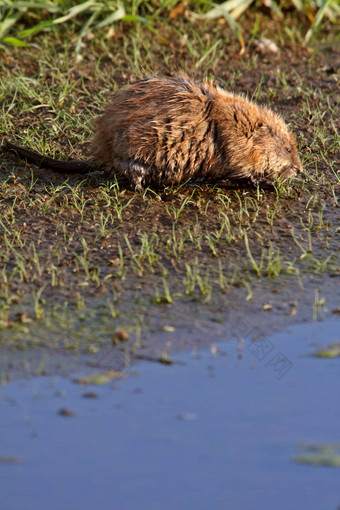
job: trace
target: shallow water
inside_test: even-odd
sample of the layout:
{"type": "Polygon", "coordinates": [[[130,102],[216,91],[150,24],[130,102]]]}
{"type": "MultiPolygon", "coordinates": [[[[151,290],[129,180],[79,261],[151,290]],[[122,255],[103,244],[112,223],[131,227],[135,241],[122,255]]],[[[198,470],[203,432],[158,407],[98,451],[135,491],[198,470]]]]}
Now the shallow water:
{"type": "Polygon", "coordinates": [[[340,504],[340,468],[320,467],[298,464],[293,461],[301,442],[323,444],[340,443],[340,358],[322,359],[310,356],[319,347],[340,340],[340,320],[332,320],[296,326],[285,332],[255,343],[247,340],[242,344],[232,341],[212,346],[210,350],[177,355],[179,363],[171,366],[142,362],[126,378],[98,387],[82,387],[69,380],[58,377],[37,378],[27,381],[14,381],[0,388],[1,422],[0,456],[17,458],[18,463],[0,462],[0,506],[5,510],[28,509],[43,510],[108,508],[131,509],[261,509],[291,510],[336,509],[340,504]],[[62,417],[57,413],[63,406],[77,413],[71,417],[62,417]],[[98,398],[81,398],[87,391],[96,391],[98,398]]]}

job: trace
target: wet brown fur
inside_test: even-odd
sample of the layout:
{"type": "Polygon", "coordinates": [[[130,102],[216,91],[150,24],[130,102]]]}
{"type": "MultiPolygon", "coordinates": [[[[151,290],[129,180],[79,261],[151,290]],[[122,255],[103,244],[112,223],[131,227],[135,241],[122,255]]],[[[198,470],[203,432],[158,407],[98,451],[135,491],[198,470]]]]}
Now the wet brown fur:
{"type": "Polygon", "coordinates": [[[20,156],[45,167],[67,172],[87,172],[91,169],[105,170],[109,174],[127,179],[132,186],[139,188],[150,185],[160,186],[179,183],[184,180],[194,179],[208,181],[218,181],[226,179],[250,179],[255,182],[264,181],[273,181],[280,176],[285,179],[302,171],[302,165],[299,157],[295,138],[281,117],[268,109],[257,105],[240,96],[229,93],[209,82],[195,83],[185,76],[173,77],[151,77],[123,88],[116,93],[102,115],[95,122],[95,131],[91,161],[85,162],[62,162],[46,158],[30,151],[11,144],[8,149],[17,152],[20,156]]]}

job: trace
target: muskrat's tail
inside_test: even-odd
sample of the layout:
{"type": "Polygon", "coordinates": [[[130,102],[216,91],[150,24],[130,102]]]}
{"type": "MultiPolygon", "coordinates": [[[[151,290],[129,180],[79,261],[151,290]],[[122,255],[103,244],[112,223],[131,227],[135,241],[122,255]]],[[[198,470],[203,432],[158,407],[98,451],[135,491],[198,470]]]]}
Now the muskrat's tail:
{"type": "Polygon", "coordinates": [[[26,149],[7,140],[5,140],[1,147],[1,151],[7,151],[16,154],[20,158],[32,163],[41,168],[48,168],[63,173],[88,173],[91,169],[90,162],[73,160],[66,161],[54,159],[40,154],[34,151],[26,149]]]}

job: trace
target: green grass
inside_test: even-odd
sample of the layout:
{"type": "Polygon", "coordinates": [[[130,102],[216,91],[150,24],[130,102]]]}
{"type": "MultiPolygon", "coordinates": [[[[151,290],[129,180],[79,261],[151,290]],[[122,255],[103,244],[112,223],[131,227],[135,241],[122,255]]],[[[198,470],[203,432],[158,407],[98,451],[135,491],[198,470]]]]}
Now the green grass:
{"type": "MultiPolygon", "coordinates": [[[[169,43],[157,26],[167,24],[185,15],[192,27],[207,20],[216,21],[223,18],[238,39],[243,53],[245,49],[244,13],[248,11],[257,12],[258,4],[252,0],[242,0],[221,2],[216,4],[209,0],[198,0],[186,5],[176,0],[142,2],[141,0],[108,2],[95,0],[87,0],[83,2],[57,1],[33,2],[8,0],[3,2],[0,14],[0,43],[20,47],[26,47],[31,43],[35,44],[35,36],[41,32],[62,31],[74,29],[76,34],[74,48],[75,53],[79,57],[87,40],[102,34],[106,37],[112,37],[117,25],[133,25],[138,34],[144,28],[151,32],[160,42],[169,43]]],[[[306,0],[290,0],[283,2],[268,3],[272,16],[282,19],[287,11],[295,11],[295,16],[304,20],[305,24],[310,23],[303,38],[295,27],[285,26],[285,33],[293,43],[303,40],[308,43],[315,33],[327,23],[336,23],[340,10],[337,0],[306,0]]],[[[207,46],[204,40],[198,36],[200,43],[200,56],[195,67],[208,66],[215,57],[220,41],[207,46]]],[[[251,42],[260,30],[260,19],[258,16],[249,35],[251,42]]],[[[189,41],[184,41],[188,49],[194,56],[196,51],[189,41]]],[[[139,49],[137,45],[133,51],[137,55],[139,49]]]]}

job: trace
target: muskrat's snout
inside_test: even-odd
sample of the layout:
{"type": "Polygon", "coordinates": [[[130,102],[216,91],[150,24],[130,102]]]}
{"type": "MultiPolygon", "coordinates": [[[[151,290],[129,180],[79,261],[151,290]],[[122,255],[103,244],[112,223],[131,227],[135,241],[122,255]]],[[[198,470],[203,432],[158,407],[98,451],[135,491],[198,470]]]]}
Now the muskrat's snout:
{"type": "Polygon", "coordinates": [[[298,167],[295,167],[296,173],[299,174],[303,172],[303,166],[301,162],[300,162],[298,167]]]}
{"type": "Polygon", "coordinates": [[[292,172],[293,170],[294,174],[300,174],[304,171],[302,163],[298,155],[297,158],[293,163],[292,168],[292,172]]]}
{"type": "Polygon", "coordinates": [[[288,166],[290,167],[290,171],[288,173],[290,177],[300,174],[303,172],[303,167],[297,148],[295,140],[292,135],[290,136],[294,139],[294,144],[292,143],[293,149],[292,147],[292,152],[290,155],[288,166]]]}
{"type": "Polygon", "coordinates": [[[291,166],[290,172],[286,175],[286,177],[291,178],[300,174],[303,172],[303,167],[301,162],[299,161],[297,162],[295,162],[295,164],[291,166]]]}

